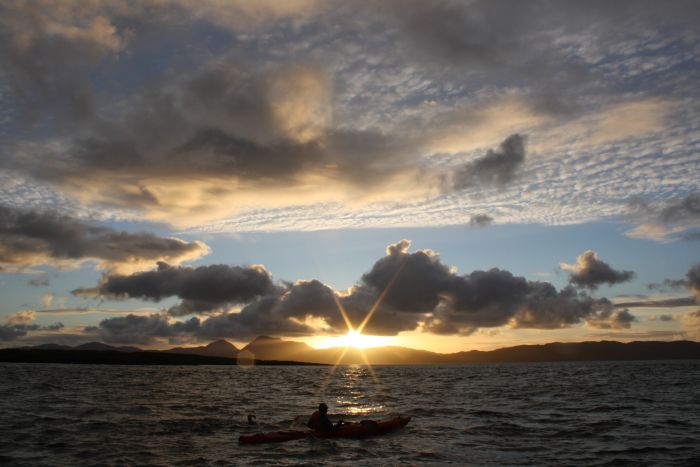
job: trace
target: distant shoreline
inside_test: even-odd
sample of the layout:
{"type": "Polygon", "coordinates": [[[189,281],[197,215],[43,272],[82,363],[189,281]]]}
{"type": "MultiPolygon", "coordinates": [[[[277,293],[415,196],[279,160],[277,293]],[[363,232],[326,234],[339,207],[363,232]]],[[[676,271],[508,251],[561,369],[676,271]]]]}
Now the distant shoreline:
{"type": "MultiPolygon", "coordinates": [[[[263,347],[247,346],[250,357],[241,359],[256,365],[310,365],[361,364],[368,362],[374,365],[445,365],[481,363],[524,363],[676,360],[700,360],[700,343],[692,341],[640,341],[625,343],[610,341],[567,343],[553,343],[538,345],[523,345],[488,351],[471,351],[443,354],[400,347],[370,348],[361,352],[356,349],[345,350],[341,348],[300,350],[295,353],[287,351],[290,345],[299,344],[279,339],[263,338],[268,339],[263,347]],[[366,361],[356,361],[360,352],[366,361]]],[[[92,348],[14,348],[0,349],[0,362],[100,364],[143,365],[237,365],[239,351],[229,344],[226,356],[201,354],[207,347],[187,349],[179,348],[168,351],[146,351],[131,347],[117,348],[97,343],[91,343],[92,348]]],[[[212,343],[207,349],[211,351],[212,343]]]]}
{"type": "MultiPolygon", "coordinates": [[[[11,363],[43,363],[76,364],[132,365],[225,365],[235,366],[239,363],[236,358],[215,357],[187,354],[173,354],[147,351],[125,352],[110,350],[58,350],[36,349],[0,349],[0,362],[11,363]]],[[[253,365],[298,366],[304,365],[325,366],[327,364],[279,360],[261,360],[255,359],[252,363],[253,365]]]]}

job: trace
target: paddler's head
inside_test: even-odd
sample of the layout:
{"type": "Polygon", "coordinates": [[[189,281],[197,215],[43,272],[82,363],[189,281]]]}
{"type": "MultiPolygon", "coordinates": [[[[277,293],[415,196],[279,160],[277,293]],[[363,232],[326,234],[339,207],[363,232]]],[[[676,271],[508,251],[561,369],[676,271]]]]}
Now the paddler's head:
{"type": "Polygon", "coordinates": [[[320,403],[318,407],[319,412],[323,414],[326,414],[328,410],[328,406],[324,403],[320,403]]]}

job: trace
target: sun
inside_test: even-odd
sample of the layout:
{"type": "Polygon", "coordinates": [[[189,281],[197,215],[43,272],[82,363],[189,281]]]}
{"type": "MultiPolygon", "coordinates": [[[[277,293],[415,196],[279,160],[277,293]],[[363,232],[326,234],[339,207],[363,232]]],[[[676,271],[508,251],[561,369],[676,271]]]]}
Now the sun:
{"type": "Polygon", "coordinates": [[[360,331],[356,330],[350,330],[345,336],[341,336],[341,340],[344,340],[343,345],[346,346],[358,348],[364,348],[367,346],[368,342],[367,336],[363,336],[360,331]]]}
{"type": "Polygon", "coordinates": [[[345,335],[326,338],[324,341],[318,344],[318,348],[341,347],[351,347],[360,349],[383,346],[392,345],[392,338],[387,336],[376,336],[366,335],[357,330],[350,330],[345,335]]]}

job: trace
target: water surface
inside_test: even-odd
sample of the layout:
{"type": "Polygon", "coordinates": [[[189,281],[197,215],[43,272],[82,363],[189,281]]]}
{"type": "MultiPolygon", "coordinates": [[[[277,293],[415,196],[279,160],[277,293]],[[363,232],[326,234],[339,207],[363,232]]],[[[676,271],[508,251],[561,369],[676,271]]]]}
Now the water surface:
{"type": "Polygon", "coordinates": [[[308,367],[132,366],[0,364],[0,462],[12,465],[126,465],[335,464],[370,465],[387,464],[538,465],[700,465],[700,361],[677,362],[626,362],[420,366],[339,367],[333,374],[328,367],[308,367]],[[296,428],[295,418],[310,414],[321,400],[328,403],[331,413],[344,413],[344,420],[378,419],[401,413],[414,417],[407,428],[383,437],[363,440],[304,439],[275,445],[241,446],[236,441],[240,434],[296,428]],[[247,414],[255,414],[260,426],[247,426],[247,414]]]}

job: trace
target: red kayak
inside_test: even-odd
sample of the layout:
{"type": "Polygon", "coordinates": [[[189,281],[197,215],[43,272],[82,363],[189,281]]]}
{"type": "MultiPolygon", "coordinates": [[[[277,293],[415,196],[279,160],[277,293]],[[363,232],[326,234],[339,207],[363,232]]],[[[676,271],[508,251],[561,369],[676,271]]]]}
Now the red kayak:
{"type": "Polygon", "coordinates": [[[239,437],[239,442],[246,444],[255,444],[281,442],[288,441],[310,437],[325,438],[354,438],[358,439],[372,436],[381,435],[394,431],[405,426],[412,418],[399,416],[388,420],[378,421],[365,421],[344,424],[333,432],[326,432],[311,430],[295,430],[260,433],[252,435],[244,435],[239,437]]]}

